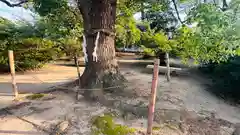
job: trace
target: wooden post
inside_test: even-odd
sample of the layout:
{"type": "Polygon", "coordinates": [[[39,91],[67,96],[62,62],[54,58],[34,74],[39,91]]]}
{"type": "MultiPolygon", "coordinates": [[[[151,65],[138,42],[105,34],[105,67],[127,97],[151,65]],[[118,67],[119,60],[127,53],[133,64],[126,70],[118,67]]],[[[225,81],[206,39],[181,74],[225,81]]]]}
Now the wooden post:
{"type": "Polygon", "coordinates": [[[158,69],[160,61],[158,60],[160,59],[155,59],[153,73],[152,82],[151,91],[151,95],[148,108],[148,120],[147,135],[152,135],[152,129],[154,116],[154,112],[156,99],[156,92],[158,79],[158,75],[159,69],[158,69]]]}
{"type": "Polygon", "coordinates": [[[79,92],[81,87],[81,83],[80,76],[81,78],[79,66],[78,59],[77,55],[74,57],[77,69],[78,77],[79,89],[77,91],[76,96],[76,100],[79,100],[79,92]]]}
{"type": "Polygon", "coordinates": [[[12,86],[15,97],[16,99],[18,97],[18,93],[15,77],[15,69],[14,58],[13,51],[11,50],[8,51],[9,61],[10,69],[12,80],[12,86]]]}
{"type": "Polygon", "coordinates": [[[170,80],[170,66],[169,57],[169,53],[167,51],[166,56],[166,60],[167,72],[166,74],[167,78],[168,83],[170,80]]]}

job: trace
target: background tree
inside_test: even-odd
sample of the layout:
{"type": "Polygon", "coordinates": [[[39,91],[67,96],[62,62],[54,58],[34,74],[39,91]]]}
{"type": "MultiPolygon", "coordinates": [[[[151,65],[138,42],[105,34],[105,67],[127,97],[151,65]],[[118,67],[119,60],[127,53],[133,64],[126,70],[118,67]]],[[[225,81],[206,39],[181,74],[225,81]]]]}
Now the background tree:
{"type": "MultiPolygon", "coordinates": [[[[21,68],[24,69],[32,69],[41,67],[45,63],[49,61],[54,59],[54,56],[56,56],[56,48],[54,48],[55,44],[55,42],[45,38],[42,38],[43,30],[42,33],[38,31],[36,26],[26,23],[19,22],[16,24],[10,21],[6,21],[4,18],[5,22],[0,21],[0,38],[0,55],[0,59],[1,71],[8,71],[8,50],[14,50],[15,52],[16,58],[16,66],[21,68]]],[[[17,70],[19,70],[18,67],[17,70]]]]}
{"type": "Polygon", "coordinates": [[[118,4],[117,9],[117,15],[115,29],[116,27],[116,46],[119,47],[127,47],[127,46],[135,44],[139,42],[141,37],[141,31],[138,29],[136,20],[135,19],[133,16],[137,11],[137,6],[129,3],[130,4],[126,4],[124,1],[120,1],[118,4]]]}
{"type": "MultiPolygon", "coordinates": [[[[176,16],[174,11],[176,10],[171,6],[171,2],[173,1],[165,0],[163,1],[157,1],[145,2],[145,14],[144,12],[145,17],[144,19],[150,23],[150,27],[152,30],[153,28],[155,32],[162,32],[166,35],[172,34],[177,28],[178,23],[179,21],[176,16]]],[[[158,50],[157,54],[156,54],[160,59],[160,65],[165,66],[166,64],[164,48],[162,49],[161,49],[158,47],[155,49],[158,50]]],[[[144,44],[147,48],[151,47],[153,50],[155,46],[150,45],[150,47],[148,44],[144,44]]]]}
{"type": "MultiPolygon", "coordinates": [[[[26,21],[18,21],[16,24],[8,20],[9,23],[7,24],[1,21],[1,31],[5,31],[5,34],[1,33],[1,44],[2,62],[1,60],[2,67],[7,67],[7,54],[8,49],[12,49],[17,56],[17,60],[21,61],[21,64],[17,63],[17,66],[27,70],[28,69],[36,68],[40,67],[45,63],[55,59],[60,56],[66,55],[70,56],[80,55],[81,51],[81,45],[80,47],[82,32],[82,21],[81,16],[77,12],[79,10],[72,8],[67,4],[60,6],[56,9],[52,10],[47,14],[48,8],[41,6],[37,6],[38,2],[36,0],[33,7],[31,3],[25,3],[25,8],[29,8],[36,13],[39,12],[39,15],[45,15],[35,18],[34,24],[30,23],[26,21]],[[32,55],[36,53],[38,55],[32,55]]],[[[9,69],[5,68],[3,69],[9,69]]]]}
{"type": "Polygon", "coordinates": [[[239,46],[239,34],[235,30],[237,21],[234,19],[236,16],[232,16],[233,14],[228,12],[224,12],[218,9],[215,5],[211,4],[200,4],[192,9],[189,13],[189,22],[193,23],[197,23],[197,27],[189,28],[187,26],[183,26],[178,32],[178,36],[176,36],[177,40],[178,40],[179,54],[183,58],[192,58],[201,63],[217,62],[218,63],[228,60],[231,57],[238,54],[239,46]]]}

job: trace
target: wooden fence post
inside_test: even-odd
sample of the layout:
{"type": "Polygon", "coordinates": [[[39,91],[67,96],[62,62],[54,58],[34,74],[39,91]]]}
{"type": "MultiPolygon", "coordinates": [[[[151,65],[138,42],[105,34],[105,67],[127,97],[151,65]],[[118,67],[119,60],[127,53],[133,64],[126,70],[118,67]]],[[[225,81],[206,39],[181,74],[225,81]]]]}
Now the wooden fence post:
{"type": "Polygon", "coordinates": [[[11,75],[12,81],[12,86],[15,97],[16,99],[18,97],[18,93],[15,77],[15,70],[14,57],[13,52],[14,51],[10,50],[8,52],[9,59],[9,63],[11,75]]]}
{"type": "Polygon", "coordinates": [[[148,108],[148,120],[147,135],[152,135],[152,129],[154,116],[154,112],[156,99],[156,92],[158,79],[159,67],[159,63],[160,63],[159,59],[155,59],[153,73],[152,82],[151,91],[151,95],[148,108]]]}
{"type": "Polygon", "coordinates": [[[79,89],[77,91],[76,96],[76,100],[79,100],[79,93],[81,86],[81,82],[80,78],[81,78],[79,66],[78,59],[77,55],[74,57],[77,69],[78,77],[79,89]]]}
{"type": "Polygon", "coordinates": [[[170,64],[169,57],[169,53],[167,51],[166,56],[166,61],[167,71],[166,76],[167,74],[167,80],[169,83],[170,79],[170,64]]]}

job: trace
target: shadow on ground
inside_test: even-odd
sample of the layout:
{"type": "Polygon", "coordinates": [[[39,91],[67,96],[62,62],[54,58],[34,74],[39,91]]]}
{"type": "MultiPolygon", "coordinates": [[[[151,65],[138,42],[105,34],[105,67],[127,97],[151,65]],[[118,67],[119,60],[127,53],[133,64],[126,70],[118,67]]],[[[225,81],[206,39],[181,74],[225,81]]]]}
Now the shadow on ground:
{"type": "MultiPolygon", "coordinates": [[[[48,91],[54,88],[54,86],[57,86],[67,83],[67,81],[63,81],[61,82],[57,82],[49,83],[51,82],[35,83],[17,83],[17,87],[18,91],[20,94],[31,93],[39,93],[43,92],[48,91]]],[[[8,83],[0,82],[0,96],[12,96],[13,94],[12,88],[12,84],[10,83],[8,83]]]]}
{"type": "Polygon", "coordinates": [[[0,134],[11,135],[9,134],[20,135],[40,135],[39,132],[33,131],[21,131],[7,130],[0,130],[0,134]]]}

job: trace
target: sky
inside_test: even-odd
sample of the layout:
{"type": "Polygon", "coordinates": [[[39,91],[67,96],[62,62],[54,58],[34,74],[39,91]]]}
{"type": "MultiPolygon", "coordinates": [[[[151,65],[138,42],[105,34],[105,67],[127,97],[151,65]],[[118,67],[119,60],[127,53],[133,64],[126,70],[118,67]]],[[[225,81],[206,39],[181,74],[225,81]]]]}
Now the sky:
{"type": "MultiPolygon", "coordinates": [[[[35,20],[34,19],[31,15],[32,14],[31,11],[25,9],[20,7],[13,7],[15,8],[9,7],[5,4],[1,2],[0,3],[0,16],[14,21],[17,20],[21,19],[31,21],[35,20]]],[[[136,13],[134,16],[134,17],[136,20],[140,20],[141,18],[141,13],[136,13]]],[[[185,15],[184,14],[180,14],[181,19],[183,19],[185,15]]]]}
{"type": "MultiPolygon", "coordinates": [[[[31,11],[25,9],[20,7],[13,7],[15,8],[9,7],[5,4],[1,2],[0,3],[0,16],[14,21],[17,20],[21,19],[31,21],[35,20],[34,19],[31,14],[32,14],[31,11]]],[[[136,13],[134,16],[135,19],[140,20],[141,18],[141,13],[136,13]]],[[[186,16],[186,14],[182,12],[181,11],[180,16],[181,20],[185,20],[184,19],[186,16]]],[[[187,7],[183,5],[178,9],[180,9],[179,11],[184,9],[185,8],[187,7]]],[[[231,0],[227,0],[228,4],[231,0]]]]}
{"type": "Polygon", "coordinates": [[[0,16],[14,21],[17,20],[22,19],[30,21],[34,20],[33,19],[33,17],[31,15],[31,11],[25,9],[20,7],[9,7],[3,3],[1,1],[0,3],[0,16]]]}

